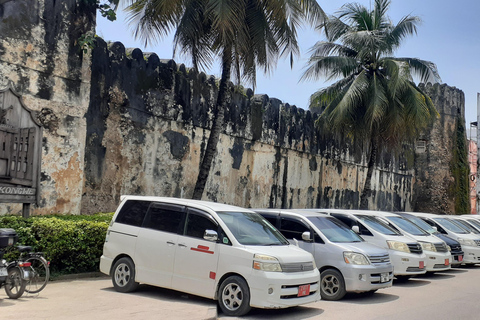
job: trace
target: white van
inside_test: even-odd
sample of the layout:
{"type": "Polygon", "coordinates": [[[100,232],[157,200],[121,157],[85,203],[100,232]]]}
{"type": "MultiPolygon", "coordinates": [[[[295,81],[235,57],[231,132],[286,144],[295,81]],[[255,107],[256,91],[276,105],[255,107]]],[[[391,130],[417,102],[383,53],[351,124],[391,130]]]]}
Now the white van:
{"type": "Polygon", "coordinates": [[[310,252],[314,255],[316,265],[320,272],[320,293],[323,300],[341,300],[347,292],[374,292],[380,289],[391,287],[393,278],[393,270],[388,251],[365,241],[338,219],[325,214],[313,212],[309,210],[293,209],[289,210],[275,209],[252,209],[260,214],[276,227],[289,241],[310,252]]]}
{"type": "Polygon", "coordinates": [[[335,217],[343,222],[368,242],[387,249],[390,255],[390,259],[394,266],[394,275],[399,280],[408,280],[412,275],[426,274],[426,256],[420,244],[415,240],[408,236],[404,235],[397,230],[392,228],[379,220],[373,215],[365,211],[359,210],[327,209],[318,209],[318,212],[326,213],[335,217]]]}
{"type": "Polygon", "coordinates": [[[437,215],[429,213],[409,212],[410,214],[415,215],[421,218],[432,226],[436,228],[439,232],[447,235],[458,241],[461,245],[464,252],[463,260],[463,264],[475,264],[480,263],[480,235],[476,235],[471,233],[460,225],[453,222],[450,215],[437,215]]]}
{"type": "Polygon", "coordinates": [[[433,235],[422,229],[409,220],[397,214],[388,212],[376,211],[366,211],[377,217],[390,226],[397,229],[402,233],[413,238],[421,244],[423,250],[427,257],[426,268],[427,272],[445,271],[451,268],[451,255],[445,242],[433,235]]]}
{"type": "Polygon", "coordinates": [[[243,208],[210,202],[171,198],[132,196],[122,196],[121,203],[116,211],[108,228],[102,256],[100,260],[100,271],[111,276],[115,289],[120,292],[129,292],[135,290],[139,283],[143,283],[176,290],[217,300],[221,309],[226,315],[239,316],[247,313],[251,307],[264,308],[284,308],[319,301],[319,273],[311,254],[291,244],[267,221],[255,212],[243,208]]]}

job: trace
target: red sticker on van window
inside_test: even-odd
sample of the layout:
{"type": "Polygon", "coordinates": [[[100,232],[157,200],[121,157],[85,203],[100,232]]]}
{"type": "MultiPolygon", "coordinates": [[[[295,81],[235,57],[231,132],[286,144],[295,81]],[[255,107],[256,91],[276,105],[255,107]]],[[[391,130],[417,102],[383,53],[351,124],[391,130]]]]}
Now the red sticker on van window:
{"type": "Polygon", "coordinates": [[[209,250],[209,247],[200,245],[198,245],[197,248],[192,247],[191,250],[195,251],[200,252],[211,254],[214,254],[214,252],[209,250]]]}

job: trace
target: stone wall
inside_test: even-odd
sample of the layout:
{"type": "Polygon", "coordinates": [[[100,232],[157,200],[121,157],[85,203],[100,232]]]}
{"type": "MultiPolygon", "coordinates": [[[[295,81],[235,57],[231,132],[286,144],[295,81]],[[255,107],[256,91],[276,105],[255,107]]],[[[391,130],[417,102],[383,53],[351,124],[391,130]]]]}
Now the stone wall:
{"type": "MultiPolygon", "coordinates": [[[[40,204],[32,213],[65,212],[79,213],[81,209],[81,198],[83,190],[86,127],[85,114],[88,109],[91,71],[89,56],[84,56],[76,43],[81,34],[94,29],[95,9],[75,0],[56,1],[52,0],[14,0],[0,3],[0,88],[10,87],[22,96],[24,104],[30,109],[37,112],[39,120],[43,126],[41,187],[40,204]]],[[[20,205],[1,204],[0,213],[15,212],[20,205]]]]}
{"type": "MultiPolygon", "coordinates": [[[[25,105],[38,113],[38,118],[44,127],[41,178],[41,199],[39,205],[32,208],[32,215],[55,212],[79,214],[114,210],[122,194],[133,194],[184,197],[191,197],[212,121],[212,107],[217,93],[216,78],[187,69],[171,60],[161,60],[154,54],[145,54],[138,49],[125,49],[121,43],[107,43],[99,38],[92,53],[85,56],[76,42],[81,35],[94,29],[95,10],[83,1],[17,0],[0,2],[0,86],[12,86],[23,98],[25,105]]],[[[232,99],[226,112],[226,122],[204,195],[206,199],[248,207],[332,207],[357,208],[366,170],[366,158],[360,141],[342,141],[314,127],[316,115],[264,95],[255,95],[251,92],[231,85],[232,99]]],[[[422,190],[416,193],[415,158],[411,147],[407,146],[398,156],[383,153],[372,178],[374,192],[371,201],[371,209],[412,210],[422,190]]],[[[18,212],[18,205],[0,204],[0,214],[18,212]]],[[[441,163],[442,172],[447,174],[449,164],[441,163]]],[[[421,187],[428,191],[429,181],[421,187]]],[[[438,121],[451,121],[447,116],[438,121]]]]}
{"type": "Polygon", "coordinates": [[[465,125],[465,100],[464,93],[459,89],[442,84],[420,86],[432,99],[440,115],[429,129],[420,136],[420,140],[424,141],[426,149],[416,151],[415,163],[414,211],[423,212],[432,212],[440,214],[466,214],[470,212],[468,197],[469,192],[468,181],[468,167],[465,125]]]}
{"type": "MultiPolygon", "coordinates": [[[[174,60],[162,61],[154,54],[144,54],[138,49],[126,50],[121,43],[107,43],[99,39],[92,54],[92,87],[87,117],[87,134],[85,172],[86,183],[81,209],[86,212],[113,211],[121,194],[138,194],[183,197],[190,197],[193,192],[200,161],[212,121],[212,107],[217,92],[216,79],[175,64],[174,60]]],[[[226,112],[226,124],[204,195],[205,199],[249,207],[282,207],[286,208],[319,207],[358,207],[360,189],[363,185],[365,170],[365,156],[361,151],[362,146],[354,141],[336,141],[334,137],[323,135],[315,128],[315,115],[264,95],[253,95],[251,90],[244,91],[231,85],[232,100],[226,112]]],[[[412,186],[412,168],[407,168],[405,160],[401,171],[398,158],[385,154],[374,175],[375,190],[372,208],[391,210],[409,209],[412,186]]]]}

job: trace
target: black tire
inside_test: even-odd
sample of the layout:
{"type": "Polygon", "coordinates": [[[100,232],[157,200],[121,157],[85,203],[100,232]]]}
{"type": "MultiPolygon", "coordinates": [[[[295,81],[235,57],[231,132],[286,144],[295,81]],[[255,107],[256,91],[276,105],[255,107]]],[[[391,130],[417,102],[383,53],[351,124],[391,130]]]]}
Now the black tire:
{"type": "Polygon", "coordinates": [[[13,299],[17,299],[21,297],[24,293],[27,281],[23,279],[21,270],[17,267],[13,267],[8,270],[7,278],[5,284],[5,291],[9,298],[13,299]]]}
{"type": "Polygon", "coordinates": [[[322,299],[327,300],[333,301],[342,299],[346,293],[345,283],[344,279],[342,275],[339,271],[332,269],[328,269],[321,272],[321,277],[321,289],[320,291],[322,299]]]}
{"type": "Polygon", "coordinates": [[[395,277],[398,282],[404,282],[408,281],[411,277],[410,275],[399,275],[395,276],[395,277]]]}
{"type": "Polygon", "coordinates": [[[112,272],[112,279],[113,285],[116,291],[124,293],[131,292],[136,290],[139,284],[138,282],[135,282],[135,267],[133,261],[129,258],[125,257],[118,260],[114,265],[112,272]]]}
{"type": "Polygon", "coordinates": [[[31,257],[26,260],[26,262],[31,262],[31,266],[29,270],[30,274],[29,280],[27,281],[27,285],[25,291],[32,294],[37,293],[43,290],[47,284],[49,280],[49,274],[50,276],[48,262],[42,257],[31,257]]]}
{"type": "Polygon", "coordinates": [[[230,316],[241,316],[246,314],[251,310],[250,303],[250,294],[248,285],[244,279],[238,276],[230,276],[223,281],[219,289],[218,297],[218,301],[220,308],[225,315],[230,316]]]}

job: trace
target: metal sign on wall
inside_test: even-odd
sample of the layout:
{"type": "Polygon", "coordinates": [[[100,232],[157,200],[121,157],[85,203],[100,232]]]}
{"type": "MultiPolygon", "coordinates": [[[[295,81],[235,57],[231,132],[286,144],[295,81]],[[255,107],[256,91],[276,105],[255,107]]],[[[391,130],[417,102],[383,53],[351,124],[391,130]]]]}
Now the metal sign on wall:
{"type": "Polygon", "coordinates": [[[29,204],[38,202],[39,196],[38,190],[41,164],[41,150],[42,128],[40,124],[36,119],[33,111],[29,110],[23,103],[19,95],[15,93],[12,89],[8,88],[0,91],[0,203],[20,203],[29,204]]]}

